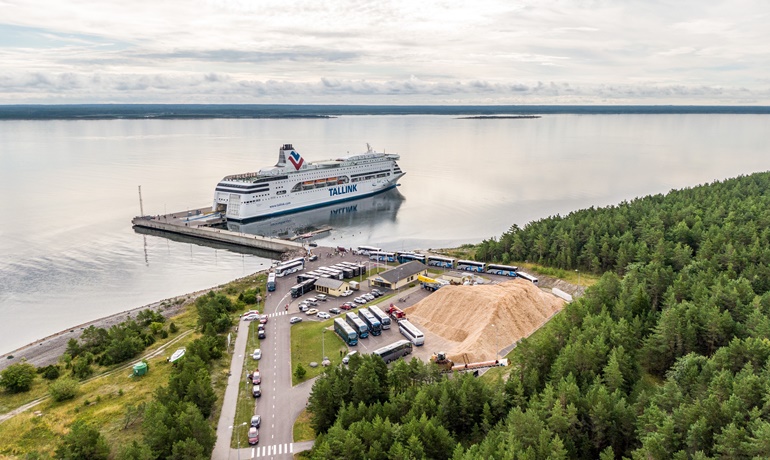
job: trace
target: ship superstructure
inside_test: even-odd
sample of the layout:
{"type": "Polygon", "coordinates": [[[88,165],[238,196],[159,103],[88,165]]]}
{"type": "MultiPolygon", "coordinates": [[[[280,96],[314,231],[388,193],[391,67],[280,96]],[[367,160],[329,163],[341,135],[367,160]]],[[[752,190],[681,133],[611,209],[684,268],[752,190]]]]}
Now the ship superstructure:
{"type": "Polygon", "coordinates": [[[398,166],[399,155],[374,152],[369,147],[366,153],[330,160],[310,162],[305,160],[290,144],[285,144],[280,148],[278,161],[275,166],[262,169],[257,172],[226,176],[217,184],[212,209],[224,213],[228,220],[243,221],[272,216],[323,206],[372,195],[393,188],[404,174],[398,166]]]}

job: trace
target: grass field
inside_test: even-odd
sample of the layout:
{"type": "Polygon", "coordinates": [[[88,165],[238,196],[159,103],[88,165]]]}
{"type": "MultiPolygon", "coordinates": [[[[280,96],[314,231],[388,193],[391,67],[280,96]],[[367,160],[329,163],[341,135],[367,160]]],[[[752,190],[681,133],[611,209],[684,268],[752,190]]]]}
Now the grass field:
{"type": "Polygon", "coordinates": [[[310,414],[304,409],[298,418],[295,423],[293,430],[293,441],[296,442],[310,441],[315,439],[315,433],[310,424],[310,414]]]}
{"type": "MultiPolygon", "coordinates": [[[[252,321],[248,323],[249,334],[246,349],[244,356],[244,374],[240,376],[231,376],[239,379],[239,389],[234,424],[240,432],[241,446],[247,438],[249,424],[251,416],[255,414],[255,403],[259,408],[259,398],[252,397],[252,384],[247,378],[248,372],[258,369],[259,361],[255,361],[252,357],[254,349],[262,347],[256,333],[259,323],[258,321],[252,321]],[[247,426],[239,426],[245,422],[247,426]]],[[[234,432],[231,438],[231,447],[236,448],[238,438],[234,432]]]]}
{"type": "Polygon", "coordinates": [[[306,321],[292,325],[291,341],[292,369],[295,370],[300,362],[307,372],[304,379],[298,380],[292,372],[292,381],[294,385],[313,378],[321,374],[323,368],[320,364],[324,355],[329,358],[333,366],[341,363],[340,349],[344,351],[343,356],[347,351],[347,347],[340,337],[333,331],[333,318],[322,322],[306,321]],[[316,368],[309,367],[311,362],[315,362],[319,364],[316,368]]]}

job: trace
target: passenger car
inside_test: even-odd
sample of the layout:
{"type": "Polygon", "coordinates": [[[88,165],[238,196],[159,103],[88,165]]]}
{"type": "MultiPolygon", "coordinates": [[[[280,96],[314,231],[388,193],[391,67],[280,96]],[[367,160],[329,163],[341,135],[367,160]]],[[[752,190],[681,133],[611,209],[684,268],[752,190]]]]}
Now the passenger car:
{"type": "Polygon", "coordinates": [[[341,296],[349,296],[353,294],[353,292],[352,290],[348,290],[341,293],[341,296]]]}
{"type": "Polygon", "coordinates": [[[315,297],[317,300],[326,302],[328,298],[327,295],[323,294],[318,294],[315,297]]]}
{"type": "Polygon", "coordinates": [[[318,309],[312,308],[308,310],[307,309],[306,314],[310,316],[318,313],[318,309]]]}
{"type": "Polygon", "coordinates": [[[343,356],[342,363],[344,364],[348,364],[350,359],[353,355],[357,353],[355,350],[350,352],[344,357],[343,356]]]}
{"type": "Polygon", "coordinates": [[[318,257],[316,254],[310,255],[308,259],[310,262],[315,261],[319,258],[318,257]]]}
{"type": "Polygon", "coordinates": [[[293,324],[298,323],[302,321],[302,319],[301,317],[297,317],[295,316],[290,318],[290,324],[293,324]]]}
{"type": "Polygon", "coordinates": [[[363,298],[369,301],[371,301],[375,299],[375,296],[371,294],[367,293],[362,295],[363,298]]]}
{"type": "Polygon", "coordinates": [[[255,384],[252,388],[252,393],[253,397],[258,398],[256,397],[261,397],[261,388],[259,384],[255,384]]]}
{"type": "Polygon", "coordinates": [[[341,309],[336,307],[334,307],[329,309],[329,313],[333,314],[337,314],[341,313],[341,309]]]}
{"type": "Polygon", "coordinates": [[[261,416],[259,415],[253,415],[250,423],[251,427],[259,428],[261,424],[261,416]]]}
{"type": "Polygon", "coordinates": [[[261,315],[259,319],[259,322],[262,324],[266,324],[268,321],[268,316],[266,315],[261,315]]]}
{"type": "Polygon", "coordinates": [[[323,319],[328,319],[332,316],[329,313],[321,311],[320,310],[317,314],[317,317],[323,319]]]}
{"type": "Polygon", "coordinates": [[[258,329],[258,338],[261,339],[265,339],[266,337],[266,333],[264,329],[260,329],[259,331],[258,329]]]}
{"type": "Polygon", "coordinates": [[[252,383],[256,385],[261,384],[261,376],[259,370],[255,370],[257,371],[252,372],[251,379],[252,377],[252,383]]]}
{"type": "Polygon", "coordinates": [[[359,304],[363,304],[367,303],[367,300],[365,298],[361,297],[356,297],[354,300],[355,302],[359,304]]]}
{"type": "Polygon", "coordinates": [[[249,428],[248,435],[248,441],[250,445],[253,445],[258,444],[259,440],[259,430],[255,427],[253,426],[249,428]]]}
{"type": "Polygon", "coordinates": [[[253,355],[252,354],[253,359],[258,360],[262,359],[261,358],[261,349],[257,348],[259,349],[255,349],[253,355]]]}

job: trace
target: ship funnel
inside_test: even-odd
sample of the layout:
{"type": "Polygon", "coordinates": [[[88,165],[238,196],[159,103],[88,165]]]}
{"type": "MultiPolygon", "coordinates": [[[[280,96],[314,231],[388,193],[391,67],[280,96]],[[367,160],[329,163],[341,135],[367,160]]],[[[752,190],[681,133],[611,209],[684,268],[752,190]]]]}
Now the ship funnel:
{"type": "Polygon", "coordinates": [[[292,144],[284,144],[279,150],[279,156],[278,163],[274,166],[278,167],[282,167],[286,165],[286,157],[287,153],[290,153],[293,149],[293,148],[292,144]]]}

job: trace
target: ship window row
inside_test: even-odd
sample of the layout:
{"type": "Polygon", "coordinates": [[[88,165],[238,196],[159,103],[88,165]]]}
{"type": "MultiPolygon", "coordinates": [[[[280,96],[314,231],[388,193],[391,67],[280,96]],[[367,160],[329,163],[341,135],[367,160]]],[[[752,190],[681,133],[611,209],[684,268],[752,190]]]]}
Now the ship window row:
{"type": "Polygon", "coordinates": [[[356,182],[374,179],[375,178],[380,178],[390,176],[390,172],[386,172],[388,173],[382,173],[375,175],[371,174],[361,177],[353,177],[350,182],[356,182]]]}
{"type": "Polygon", "coordinates": [[[349,182],[349,178],[346,176],[342,176],[336,177],[330,177],[312,180],[304,181],[296,184],[291,190],[292,192],[296,192],[300,191],[339,185],[345,184],[349,182]]]}
{"type": "Polygon", "coordinates": [[[373,171],[351,175],[352,178],[363,176],[368,176],[375,175],[383,173],[388,173],[391,171],[388,169],[385,170],[373,171]]]}

